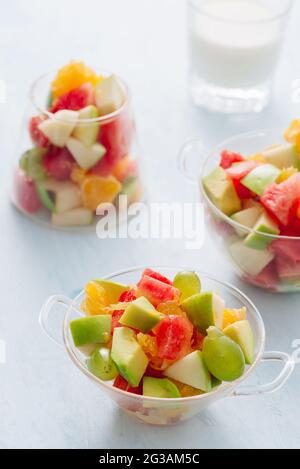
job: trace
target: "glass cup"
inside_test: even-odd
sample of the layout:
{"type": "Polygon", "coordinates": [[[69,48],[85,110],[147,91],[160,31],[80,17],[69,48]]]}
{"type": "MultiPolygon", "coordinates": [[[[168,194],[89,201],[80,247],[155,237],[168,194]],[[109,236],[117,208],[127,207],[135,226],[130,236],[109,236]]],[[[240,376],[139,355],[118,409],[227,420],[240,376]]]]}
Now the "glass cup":
{"type": "MultiPolygon", "coordinates": [[[[280,143],[278,137],[282,132],[278,130],[267,130],[259,132],[256,131],[235,136],[221,143],[210,151],[205,149],[200,140],[190,140],[185,143],[180,154],[180,169],[190,183],[200,186],[201,196],[205,206],[205,211],[208,228],[221,253],[226,257],[239,277],[246,282],[271,292],[282,293],[300,293],[300,237],[274,235],[257,232],[238,223],[218,209],[207,195],[203,185],[203,178],[212,172],[219,164],[221,152],[225,149],[247,155],[256,154],[259,149],[268,148],[276,142],[280,143]],[[258,248],[244,249],[243,242],[250,233],[256,233],[267,248],[263,251],[258,248]],[[192,172],[190,167],[192,160],[198,166],[198,178],[191,177],[192,172]]],[[[193,169],[193,174],[197,174],[197,170],[193,169]]]]}
{"type": "Polygon", "coordinates": [[[231,114],[236,113],[261,112],[270,100],[272,81],[279,58],[289,13],[294,0],[188,0],[188,26],[190,69],[190,87],[192,98],[195,104],[208,110],[231,114]]]}
{"type": "MultiPolygon", "coordinates": [[[[247,307],[247,316],[253,329],[255,340],[255,361],[246,371],[241,378],[232,383],[224,383],[217,389],[209,393],[191,397],[175,399],[150,398],[126,392],[112,386],[112,383],[102,381],[89,372],[86,365],[86,355],[74,346],[69,325],[70,321],[83,316],[80,306],[84,297],[83,291],[74,300],[59,295],[49,298],[42,307],[40,314],[40,324],[45,333],[63,348],[77,367],[91,382],[97,386],[100,392],[104,392],[124,411],[140,421],[154,425],[173,425],[194,416],[224,397],[231,396],[253,396],[273,392],[281,388],[294,370],[294,362],[290,356],[282,352],[265,352],[265,331],[263,321],[256,307],[244,294],[232,286],[202,273],[198,272],[205,290],[218,291],[227,304],[234,308],[247,307]],[[257,368],[262,361],[273,362],[281,362],[283,367],[278,376],[271,383],[260,385],[251,385],[243,384],[247,379],[257,368]]],[[[109,275],[107,279],[127,285],[134,284],[141,277],[144,267],[139,267],[119,272],[109,275]]],[[[182,268],[155,267],[150,267],[165,275],[173,278],[182,268]]]]}
{"type": "MultiPolygon", "coordinates": [[[[46,73],[34,82],[30,90],[29,102],[17,150],[17,161],[15,165],[11,198],[16,207],[24,214],[44,226],[58,229],[87,230],[95,229],[97,218],[96,214],[97,208],[109,203],[115,204],[116,210],[126,210],[125,204],[118,204],[120,195],[127,196],[128,205],[141,199],[143,194],[138,164],[139,153],[136,130],[128,87],[120,78],[116,77],[124,96],[123,105],[113,112],[93,118],[93,112],[97,112],[94,90],[87,86],[83,85],[81,99],[86,102],[89,114],[80,114],[82,110],[66,114],[64,110],[56,111],[49,93],[50,87],[56,73],[46,73]],[[44,122],[59,125],[59,140],[55,132],[51,141],[40,128],[44,122]],[[61,139],[64,131],[70,137],[61,139]]],[[[107,77],[112,74],[100,71],[98,76],[107,77]]]]}

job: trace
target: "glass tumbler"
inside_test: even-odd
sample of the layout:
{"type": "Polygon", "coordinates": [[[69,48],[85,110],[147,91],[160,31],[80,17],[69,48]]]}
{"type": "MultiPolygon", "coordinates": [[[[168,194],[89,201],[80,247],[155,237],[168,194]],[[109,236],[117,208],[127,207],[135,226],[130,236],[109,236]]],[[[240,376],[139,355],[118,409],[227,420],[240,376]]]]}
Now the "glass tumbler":
{"type": "Polygon", "coordinates": [[[49,90],[57,73],[47,73],[35,81],[30,90],[29,102],[17,151],[17,160],[14,170],[11,198],[18,209],[33,220],[48,227],[60,229],[94,230],[97,220],[97,209],[110,204],[114,206],[119,217],[128,205],[141,199],[142,195],[142,187],[139,174],[138,161],[139,152],[137,142],[136,130],[128,87],[121,78],[102,71],[96,73],[102,80],[114,76],[114,87],[116,82],[123,95],[123,101],[119,108],[111,113],[110,108],[97,110],[96,89],[88,83],[54,101],[49,90]],[[119,204],[120,195],[127,196],[126,203],[119,204]]]}
{"type": "Polygon", "coordinates": [[[272,79],[279,59],[289,12],[294,0],[188,0],[188,28],[190,67],[190,91],[195,104],[208,110],[226,113],[236,113],[259,112],[268,104],[271,96],[272,79]]]}

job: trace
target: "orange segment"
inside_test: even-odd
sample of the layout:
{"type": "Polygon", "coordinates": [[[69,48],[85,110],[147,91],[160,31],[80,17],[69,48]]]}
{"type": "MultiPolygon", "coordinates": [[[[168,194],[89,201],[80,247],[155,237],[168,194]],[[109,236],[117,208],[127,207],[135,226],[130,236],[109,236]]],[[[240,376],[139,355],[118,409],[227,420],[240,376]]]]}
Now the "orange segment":
{"type": "Polygon", "coordinates": [[[258,153],[254,155],[251,155],[248,159],[252,161],[255,161],[259,163],[265,163],[265,159],[262,154],[258,153]]]}
{"type": "Polygon", "coordinates": [[[289,142],[292,143],[296,143],[297,136],[300,134],[300,120],[293,120],[290,126],[286,131],[284,134],[284,138],[289,142]]]}
{"type": "Polygon", "coordinates": [[[88,67],[82,62],[72,61],[67,65],[60,69],[57,74],[51,85],[52,94],[56,98],[61,96],[73,90],[78,88],[86,83],[91,83],[94,87],[103,78],[98,76],[92,69],[88,67]]]}
{"type": "Polygon", "coordinates": [[[224,314],[223,325],[223,329],[224,329],[228,326],[238,321],[245,320],[247,315],[247,312],[246,307],[243,307],[239,309],[225,309],[224,314]]]}
{"type": "Polygon", "coordinates": [[[287,180],[292,176],[298,172],[297,168],[291,167],[290,168],[284,169],[279,176],[276,181],[278,184],[287,180]]]}
{"type": "Polygon", "coordinates": [[[157,357],[158,351],[157,345],[156,338],[147,334],[139,333],[137,335],[137,340],[148,358],[153,358],[157,357]]]}
{"type": "Polygon", "coordinates": [[[112,203],[123,186],[119,182],[115,177],[111,176],[104,178],[96,175],[92,175],[85,178],[82,183],[82,198],[84,207],[88,208],[95,211],[100,204],[105,203],[112,203]]]}
{"type": "Polygon", "coordinates": [[[177,386],[177,387],[181,395],[181,397],[190,397],[200,395],[205,393],[202,391],[185,384],[173,379],[170,380],[177,386]]]}
{"type": "Polygon", "coordinates": [[[92,281],[86,285],[85,290],[85,298],[81,305],[82,311],[89,315],[94,315],[107,314],[105,307],[105,289],[96,282],[92,281]]]}
{"type": "Polygon", "coordinates": [[[86,177],[86,171],[79,167],[80,166],[75,165],[72,170],[70,177],[72,181],[78,184],[81,184],[84,180],[86,177]]]}
{"type": "Polygon", "coordinates": [[[179,305],[178,302],[174,301],[167,301],[167,302],[159,304],[157,307],[157,311],[158,311],[163,314],[167,315],[171,315],[182,316],[186,317],[186,315],[182,310],[179,305]]]}

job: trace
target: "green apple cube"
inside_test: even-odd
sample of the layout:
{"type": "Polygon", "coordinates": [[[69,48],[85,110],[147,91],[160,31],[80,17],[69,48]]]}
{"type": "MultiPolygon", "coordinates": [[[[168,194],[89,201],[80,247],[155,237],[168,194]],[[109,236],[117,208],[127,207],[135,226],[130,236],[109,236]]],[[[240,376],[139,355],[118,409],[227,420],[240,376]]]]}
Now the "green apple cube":
{"type": "Polygon", "coordinates": [[[241,210],[241,202],[235,190],[233,183],[227,176],[226,171],[219,167],[210,174],[203,179],[203,185],[206,192],[208,196],[215,206],[221,210],[225,214],[229,216],[241,210]]]}
{"type": "MultiPolygon", "coordinates": [[[[251,207],[253,208],[248,208],[241,211],[231,216],[232,220],[233,220],[241,225],[245,226],[247,228],[253,228],[253,227],[257,221],[262,212],[262,208],[260,207],[251,207]]],[[[242,229],[242,228],[235,227],[235,230],[238,235],[238,236],[243,237],[247,235],[247,231],[242,229]]]]}
{"type": "Polygon", "coordinates": [[[125,101],[125,95],[124,90],[118,79],[115,75],[111,75],[100,82],[95,89],[95,98],[97,107],[99,112],[101,116],[110,114],[116,111],[121,108],[125,101]]]}
{"type": "Polygon", "coordinates": [[[104,303],[107,305],[117,304],[121,295],[126,292],[130,289],[130,287],[110,280],[95,280],[95,281],[98,285],[99,286],[103,288],[104,296],[104,303]]]}
{"type": "Polygon", "coordinates": [[[163,319],[163,315],[157,312],[153,305],[144,297],[141,297],[128,304],[122,316],[119,321],[122,325],[134,328],[144,333],[148,332],[152,329],[163,319]]]}
{"type": "Polygon", "coordinates": [[[175,277],[173,283],[174,287],[179,289],[181,293],[180,300],[182,302],[188,298],[196,294],[200,293],[201,289],[201,282],[199,277],[196,272],[191,272],[185,271],[183,272],[179,272],[175,277]]]}
{"type": "Polygon", "coordinates": [[[118,369],[119,372],[122,377],[127,380],[132,387],[137,387],[139,384],[147,368],[149,361],[146,355],[136,339],[136,335],[134,331],[126,327],[114,328],[111,356],[118,369]]]}
{"type": "Polygon", "coordinates": [[[51,222],[54,225],[63,227],[78,226],[83,226],[90,225],[93,221],[94,215],[92,211],[88,209],[82,208],[77,208],[66,212],[60,213],[52,213],[51,222]]]}
{"type": "Polygon", "coordinates": [[[20,160],[20,166],[29,178],[37,182],[42,181],[46,178],[46,173],[43,167],[43,158],[47,151],[46,149],[42,148],[34,148],[29,150],[23,154],[20,160]]]}
{"type": "Polygon", "coordinates": [[[182,303],[182,307],[185,312],[190,320],[199,331],[206,334],[206,330],[211,326],[216,326],[221,328],[223,323],[223,319],[225,306],[225,302],[220,296],[213,292],[206,292],[191,296],[182,303]]]}
{"type": "Polygon", "coordinates": [[[89,344],[104,344],[108,342],[110,338],[111,326],[111,315],[100,315],[98,316],[84,317],[70,321],[70,328],[74,343],[75,347],[80,347],[89,344]]]}
{"type": "Polygon", "coordinates": [[[94,351],[90,357],[86,360],[87,367],[90,372],[100,379],[104,381],[109,381],[115,379],[118,375],[118,371],[111,357],[111,353],[109,349],[105,347],[100,347],[94,351]]]}
{"type": "Polygon", "coordinates": [[[168,379],[155,378],[149,377],[143,377],[143,395],[148,397],[165,398],[180,398],[181,396],[179,391],[177,387],[173,382],[168,379]]]}
{"type": "Polygon", "coordinates": [[[208,334],[203,343],[203,358],[206,366],[210,373],[216,378],[221,381],[231,382],[239,378],[243,375],[245,368],[245,360],[243,352],[240,346],[230,338],[223,334],[219,336],[214,333],[214,327],[207,330],[208,334]]]}
{"type": "Polygon", "coordinates": [[[99,143],[95,143],[91,146],[87,146],[79,140],[74,138],[75,137],[71,137],[67,140],[66,145],[68,149],[80,167],[85,170],[89,170],[94,166],[105,156],[106,150],[104,146],[99,143]]]}
{"type": "Polygon", "coordinates": [[[100,124],[96,122],[81,123],[80,121],[84,120],[95,119],[99,117],[98,111],[96,107],[92,105],[86,107],[79,111],[78,122],[74,130],[72,135],[78,140],[88,147],[96,143],[99,132],[100,124]]]}
{"type": "Polygon", "coordinates": [[[61,110],[56,113],[53,117],[45,120],[38,126],[39,130],[47,137],[52,144],[58,147],[63,148],[66,144],[76,125],[78,118],[79,114],[77,111],[67,110],[61,110]]]}
{"type": "Polygon", "coordinates": [[[246,177],[242,179],[241,183],[250,190],[256,194],[260,196],[265,192],[266,188],[276,181],[280,174],[280,170],[273,165],[269,164],[264,164],[257,167],[250,172],[246,177]]]}
{"type": "Polygon", "coordinates": [[[253,228],[253,232],[248,235],[244,242],[245,246],[253,249],[260,250],[265,250],[269,244],[271,244],[275,239],[271,236],[264,236],[257,233],[263,233],[275,236],[281,234],[278,225],[271,219],[269,215],[265,212],[260,217],[256,223],[253,228]]]}
{"type": "Polygon", "coordinates": [[[211,377],[209,372],[204,362],[202,352],[200,351],[194,351],[180,360],[179,360],[169,367],[164,371],[164,375],[170,378],[205,392],[210,392],[212,388],[211,377]]]}
{"type": "Polygon", "coordinates": [[[274,258],[274,254],[267,249],[259,251],[245,246],[244,241],[241,240],[234,243],[229,246],[229,252],[233,260],[238,267],[245,273],[255,277],[266,267],[271,263],[274,258]]]}
{"type": "Polygon", "coordinates": [[[299,155],[295,144],[286,143],[288,144],[278,145],[270,148],[262,152],[262,156],[266,162],[275,166],[280,169],[284,169],[292,167],[299,168],[300,166],[300,162],[299,155]]]}
{"type": "Polygon", "coordinates": [[[62,213],[67,212],[75,208],[78,208],[81,204],[81,194],[80,189],[78,185],[70,181],[60,181],[53,179],[49,178],[39,184],[40,188],[40,192],[44,190],[53,194],[53,198],[55,202],[55,213],[62,213]]]}
{"type": "Polygon", "coordinates": [[[252,330],[250,324],[248,320],[242,320],[228,326],[223,330],[224,334],[229,337],[237,343],[241,348],[244,354],[246,364],[252,365],[254,361],[254,338],[252,330]]]}

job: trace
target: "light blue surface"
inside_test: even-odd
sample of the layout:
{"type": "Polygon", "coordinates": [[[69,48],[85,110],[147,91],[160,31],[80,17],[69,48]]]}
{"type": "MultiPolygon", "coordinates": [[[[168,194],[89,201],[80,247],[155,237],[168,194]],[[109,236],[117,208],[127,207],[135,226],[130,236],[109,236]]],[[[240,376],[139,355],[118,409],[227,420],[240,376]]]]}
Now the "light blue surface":
{"type": "MultiPolygon", "coordinates": [[[[300,448],[299,365],[287,385],[276,394],[258,398],[229,398],[220,402],[190,422],[171,428],[152,428],[137,423],[121,412],[75,368],[65,353],[40,332],[37,315],[43,302],[50,294],[74,292],[88,280],[134,264],[188,265],[218,275],[242,288],[254,301],[263,315],[267,334],[267,349],[292,352],[292,341],[300,338],[300,296],[279,296],[267,294],[239,282],[207,236],[205,246],[197,253],[185,250],[183,241],[101,241],[93,234],[84,236],[44,230],[23,217],[10,206],[8,199],[8,184],[28,88],[33,78],[45,70],[58,67],[71,58],[84,58],[87,62],[118,72],[126,78],[132,89],[146,172],[150,199],[162,201],[197,200],[197,190],[187,185],[176,170],[176,155],[181,144],[189,135],[200,135],[207,147],[235,133],[265,127],[285,127],[292,115],[300,114],[298,105],[293,107],[289,99],[292,79],[300,78],[299,37],[300,4],[295,7],[288,41],[276,82],[275,100],[261,116],[227,118],[205,114],[195,109],[186,98],[186,68],[184,2],[171,0],[150,1],[146,0],[87,0],[80,2],[51,0],[10,0],[2,9],[0,20],[0,78],[7,82],[7,104],[0,104],[1,165],[0,179],[1,249],[0,285],[1,289],[0,338],[7,343],[7,364],[0,367],[0,448],[47,448],[232,448],[300,448]]],[[[279,371],[276,366],[260,367],[255,382],[270,380],[279,371]]]]}

